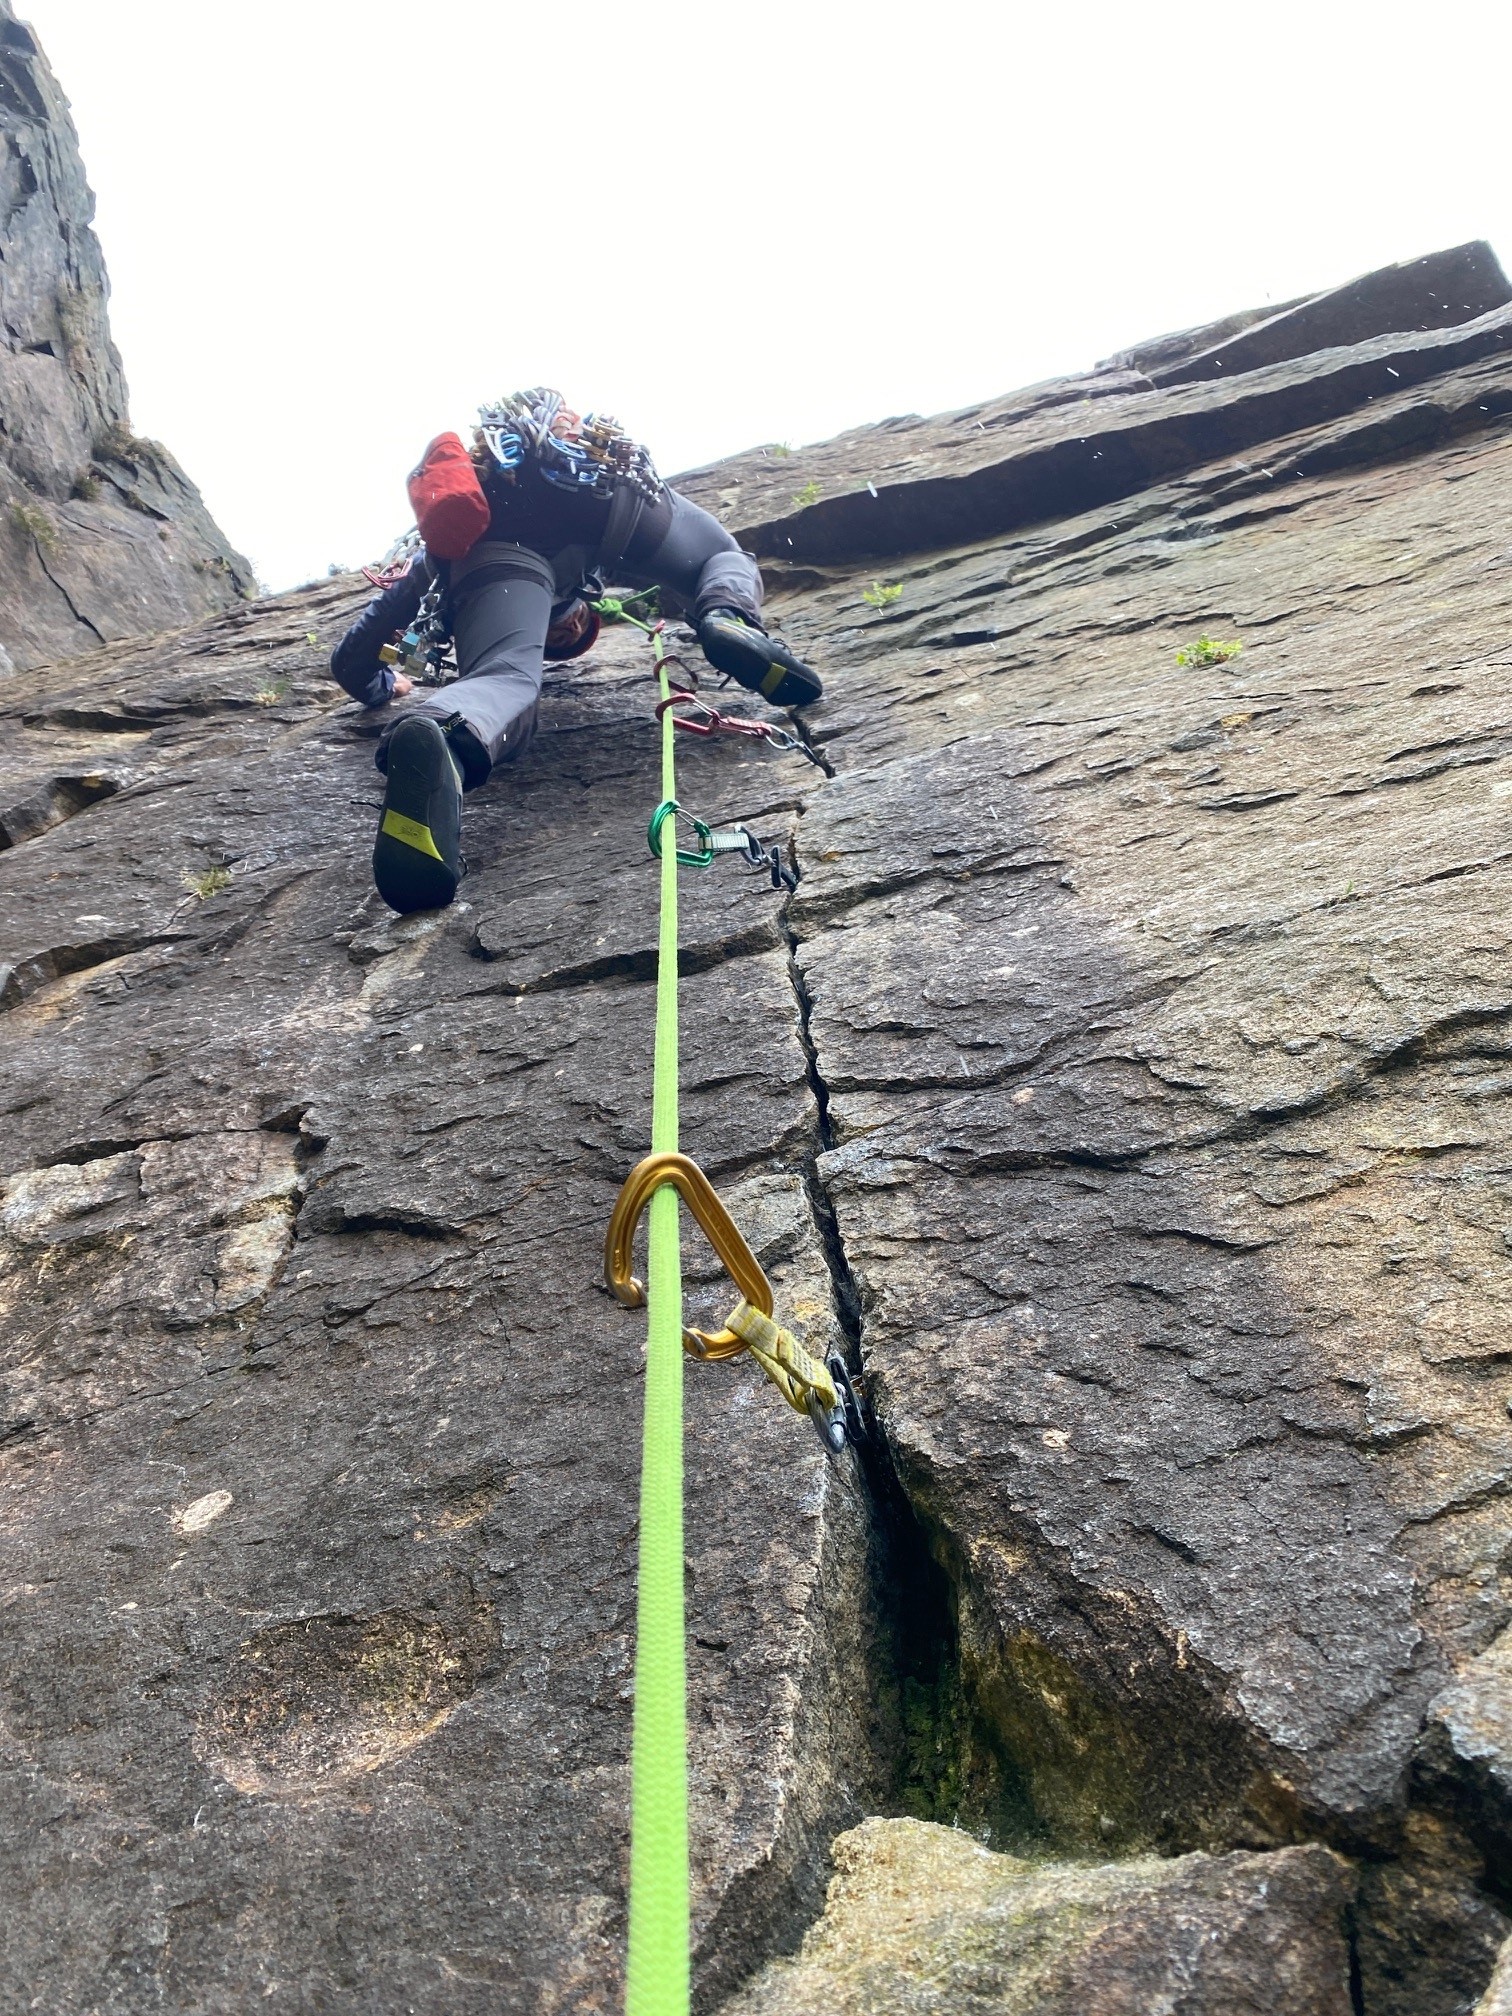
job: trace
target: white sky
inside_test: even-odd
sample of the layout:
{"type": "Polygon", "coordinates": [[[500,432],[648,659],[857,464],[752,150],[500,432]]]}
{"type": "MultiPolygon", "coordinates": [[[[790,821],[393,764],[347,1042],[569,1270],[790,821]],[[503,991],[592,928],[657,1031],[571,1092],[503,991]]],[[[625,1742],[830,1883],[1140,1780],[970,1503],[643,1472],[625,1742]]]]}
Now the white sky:
{"type": "Polygon", "coordinates": [[[669,472],[771,439],[802,443],[891,413],[937,411],[1081,367],[1136,339],[1339,281],[1365,268],[1485,235],[1512,261],[1507,99],[1512,9],[1448,0],[1428,13],[1334,0],[1018,6],[999,0],[909,6],[777,0],[740,10],[713,0],[584,0],[526,9],[501,0],[20,0],[71,99],[93,188],[136,429],[166,441],[267,585],[281,587],[376,556],[409,520],[402,479],[433,432],[469,424],[480,399],[536,381],[621,418],[669,472]]]}

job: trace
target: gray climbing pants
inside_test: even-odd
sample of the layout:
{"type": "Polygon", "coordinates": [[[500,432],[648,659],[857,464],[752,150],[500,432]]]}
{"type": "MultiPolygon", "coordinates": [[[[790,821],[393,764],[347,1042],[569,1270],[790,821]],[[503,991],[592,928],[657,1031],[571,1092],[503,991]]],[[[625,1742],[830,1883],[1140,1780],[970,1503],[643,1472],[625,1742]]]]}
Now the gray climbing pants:
{"type": "MultiPolygon", "coordinates": [[[[494,764],[516,757],[533,736],[544,669],[543,649],[554,603],[569,593],[595,561],[590,546],[573,547],[549,557],[523,544],[482,541],[449,571],[458,680],[428,694],[416,711],[451,724],[450,739],[469,791],[485,781],[494,764]]],[[[717,606],[736,609],[759,624],[763,596],[759,567],[711,514],[672,490],[647,514],[612,575],[618,584],[667,587],[691,603],[695,622],[717,606]]]]}

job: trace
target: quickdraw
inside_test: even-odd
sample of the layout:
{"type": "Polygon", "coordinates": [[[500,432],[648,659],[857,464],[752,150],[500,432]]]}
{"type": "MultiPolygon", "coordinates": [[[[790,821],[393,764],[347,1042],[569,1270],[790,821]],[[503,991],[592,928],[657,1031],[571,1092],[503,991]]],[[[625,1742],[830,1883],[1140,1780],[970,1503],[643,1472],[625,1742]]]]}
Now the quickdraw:
{"type": "Polygon", "coordinates": [[[695,691],[673,686],[668,698],[658,702],[655,709],[658,719],[668,710],[673,710],[674,725],[679,729],[704,737],[722,734],[758,740],[774,748],[799,754],[822,770],[823,764],[817,753],[795,735],[768,722],[721,712],[695,691]],[[690,712],[677,711],[686,707],[690,712]]]}
{"type": "Polygon", "coordinates": [[[681,815],[691,821],[700,842],[697,849],[676,849],[676,860],[682,866],[704,868],[712,865],[720,854],[739,855],[751,863],[768,871],[774,888],[796,891],[798,877],[782,860],[780,850],[775,843],[765,846],[743,825],[715,829],[687,812],[674,800],[665,800],[657,807],[648,825],[648,844],[653,855],[660,858],[662,847],[662,832],[667,821],[681,815]]]}
{"type": "Polygon", "coordinates": [[[380,561],[371,566],[363,566],[360,570],[369,583],[380,590],[388,588],[404,575],[419,552],[422,544],[417,526],[411,528],[395,540],[380,561]]]}
{"type": "Polygon", "coordinates": [[[654,1192],[665,1183],[678,1191],[741,1294],[741,1299],[717,1333],[686,1325],[681,1332],[685,1351],[703,1361],[718,1362],[748,1351],[794,1410],[808,1415],[826,1449],[836,1454],[860,1434],[859,1410],[843,1358],[832,1350],[821,1363],[773,1319],[774,1301],[769,1280],[703,1171],[690,1158],[673,1152],[646,1156],[626,1177],[612,1212],[605,1243],[605,1279],[616,1299],[628,1309],[645,1306],[645,1287],[631,1272],[632,1245],[639,1220],[654,1192]]]}

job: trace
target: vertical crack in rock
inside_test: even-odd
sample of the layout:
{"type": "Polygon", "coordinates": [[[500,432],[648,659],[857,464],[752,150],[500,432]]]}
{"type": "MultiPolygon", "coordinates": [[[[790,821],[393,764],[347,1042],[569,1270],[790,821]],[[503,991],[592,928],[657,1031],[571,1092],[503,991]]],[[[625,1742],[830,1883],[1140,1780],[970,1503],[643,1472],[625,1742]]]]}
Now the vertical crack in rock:
{"type": "MultiPolygon", "coordinates": [[[[1505,1924],[1485,1890],[1501,1896],[1497,1867],[1482,1869],[1462,1827],[1413,1808],[1372,1845],[1267,1789],[1242,1727],[1218,1711],[1224,1679],[1186,1651],[1170,1709],[1173,1741],[1188,1745],[1196,1809],[1169,1805],[1158,1839],[1142,1837],[1132,1812],[1163,1797],[1162,1740],[1125,1742],[1090,1689],[1095,1671],[1001,1636],[956,1536],[933,1515],[929,1474],[905,1483],[882,1424],[874,1419],[862,1463],[873,1511],[872,1586],[877,1607],[878,1697],[886,1700],[885,1739],[892,1763],[891,1810],[966,1826],[996,1844],[1045,1846],[1062,1836],[1120,1859],[1154,1845],[1165,1854],[1253,1847],[1285,1854],[1314,1839],[1363,1852],[1359,1896],[1349,1915],[1349,1996],[1359,2016],[1449,2016],[1477,1993],[1505,1924]],[[1103,1804],[1124,1769],[1146,1778],[1143,1790],[1103,1804]],[[1246,1788],[1249,1812],[1220,1795],[1228,1784],[1246,1788]],[[1068,1802],[1063,1812],[1044,1800],[1047,1787],[1068,1802]],[[1063,1712],[1071,1716],[1067,1732],[1052,1725],[1063,1712]],[[1195,1715],[1179,1740],[1174,1730],[1195,1715]]],[[[819,1161],[839,1146],[795,917],[804,911],[790,897],[781,918],[814,1116],[814,1138],[802,1172],[830,1274],[835,1310],[852,1368],[862,1370],[863,1295],[819,1161]]],[[[1019,1531],[1034,1574],[1056,1576],[1055,1549],[1025,1521],[1019,1531]]],[[[1092,1637],[1119,1638],[1113,1619],[1088,1617],[1092,1637]]]]}
{"type": "Polygon", "coordinates": [[[779,912],[815,1118],[814,1141],[803,1157],[803,1183],[830,1277],[833,1308],[868,1430],[856,1464],[870,1507],[868,1585],[876,1632],[872,1648],[872,1692],[883,1704],[882,1748],[886,1757],[888,1810],[918,1818],[972,1826],[993,1839],[1020,1838],[1037,1830],[1020,1776],[962,1676],[958,1581],[944,1565],[950,1555],[925,1522],[899,1476],[886,1434],[869,1403],[864,1383],[862,1300],[833,1204],[818,1169],[818,1155],[835,1147],[830,1101],[811,1028],[812,1002],[798,954],[801,942],[792,921],[790,894],[779,912]]]}
{"type": "Polygon", "coordinates": [[[109,642],[105,634],[77,604],[66,587],[49,566],[40,540],[33,536],[32,547],[41,570],[51,584],[58,592],[76,622],[91,632],[100,645],[109,642]]]}
{"type": "Polygon", "coordinates": [[[1346,1912],[1345,1924],[1348,1950],[1348,1983],[1350,1999],[1351,2016],[1366,2016],[1363,1988],[1363,1979],[1360,1952],[1360,1937],[1357,1911],[1352,1908],[1346,1912]]]}

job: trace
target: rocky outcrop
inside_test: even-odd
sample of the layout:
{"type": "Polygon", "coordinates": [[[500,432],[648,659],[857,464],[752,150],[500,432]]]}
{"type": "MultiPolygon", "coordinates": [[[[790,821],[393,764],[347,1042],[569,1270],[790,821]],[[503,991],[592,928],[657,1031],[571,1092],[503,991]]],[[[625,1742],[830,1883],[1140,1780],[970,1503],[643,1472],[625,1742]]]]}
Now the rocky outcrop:
{"type": "Polygon", "coordinates": [[[0,645],[15,670],[96,649],[104,642],[188,623],[222,608],[255,586],[248,564],[226,544],[195,488],[165,449],[131,433],[125,383],[106,320],[107,280],[91,221],[94,208],[66,101],[30,28],[0,0],[0,645]]]}
{"type": "Polygon", "coordinates": [[[772,1962],[749,1988],[726,2006],[725,2016],[1088,2016],[1138,2016],[1176,2008],[1196,2016],[1353,2016],[1346,1919],[1354,1885],[1348,1866],[1318,1847],[1286,1849],[1276,1854],[1142,1858],[1114,1864],[1045,1864],[992,1853],[962,1832],[908,1820],[872,1820],[834,1843],[836,1871],[824,1917],[805,1939],[801,1959],[772,1962]]]}
{"type": "Polygon", "coordinates": [[[1236,374],[1388,334],[1434,330],[1463,324],[1507,305],[1512,292],[1489,244],[1477,242],[1365,274],[1341,287],[1207,329],[1185,332],[1119,354],[1108,366],[1145,372],[1154,384],[1169,385],[1236,374]]]}
{"type": "MultiPolygon", "coordinates": [[[[1307,1992],[1335,1994],[1340,1937],[1365,2016],[1447,2016],[1474,2006],[1508,1929],[1504,1564],[1512,1539],[1504,1303],[1510,1300],[1508,904],[1511,364],[1497,307],[1460,326],[1384,332],[1212,381],[1129,385],[1127,367],[1001,401],[1002,424],[897,423],[697,479],[769,551],[774,614],[828,680],[806,728],[830,775],[783,752],[687,738],[683,800],[790,844],[802,877],[791,899],[732,864],[685,880],[685,1145],[714,1175],[809,1336],[853,1353],[875,1426],[866,1460],[831,1464],[748,1366],[690,1367],[688,1532],[699,2002],[714,2008],[820,1917],[832,1839],[871,1815],[960,1822],[1018,1861],[984,1863],[1051,1928],[1072,1904],[1103,1929],[1055,1993],[1091,1995],[1097,1951],[1153,1982],[1199,1923],[1237,1982],[1305,1953],[1307,1992]],[[863,543],[861,506],[887,510],[893,546],[863,543]],[[1112,492],[1086,451],[1095,432],[1122,460],[1112,492]]],[[[644,645],[622,629],[549,679],[537,744],[468,808],[466,900],[441,916],[390,920],[367,886],[377,721],[339,702],[322,660],[365,591],[348,578],[42,672],[10,705],[0,749],[0,1112],[4,1113],[5,1895],[13,1902],[0,1997],[62,2010],[314,2008],[355,1995],[372,2010],[611,2009],[620,1995],[641,1325],[597,1286],[605,1215],[648,1130],[656,897],[643,837],[658,772],[644,645]]],[[[698,1308],[723,1315],[707,1254],[689,1234],[698,1308]]],[[[934,1994],[940,1946],[921,1934],[917,1997],[934,1994]]]]}
{"type": "MultiPolygon", "coordinates": [[[[1160,345],[1138,346],[1085,377],[1059,380],[937,418],[901,417],[792,453],[758,450],[679,480],[707,508],[716,509],[762,559],[786,565],[880,560],[985,538],[1143,495],[1169,477],[1270,444],[1262,461],[1230,472],[1261,494],[1300,476],[1426,446],[1480,426],[1504,390],[1505,373],[1497,368],[1512,344],[1512,292],[1488,246],[1477,244],[1365,278],[1234,333],[1232,323],[1171,340],[1179,362],[1159,366],[1160,345]],[[1228,369],[1197,372],[1196,361],[1228,357],[1228,369]]],[[[1131,508],[1121,522],[1138,523],[1140,508],[1131,508]]]]}

